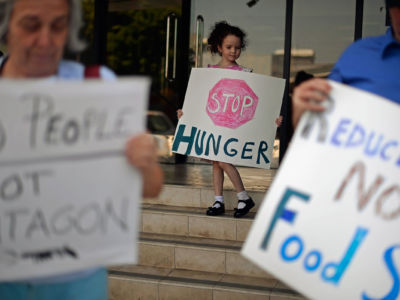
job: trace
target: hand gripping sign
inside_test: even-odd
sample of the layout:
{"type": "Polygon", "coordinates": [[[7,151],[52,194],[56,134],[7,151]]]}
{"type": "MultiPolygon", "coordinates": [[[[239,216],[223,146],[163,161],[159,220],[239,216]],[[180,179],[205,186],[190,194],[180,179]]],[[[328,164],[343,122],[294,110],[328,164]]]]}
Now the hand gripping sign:
{"type": "Polygon", "coordinates": [[[399,123],[400,106],[383,98],[346,86],[331,82],[333,87],[326,112],[322,114],[308,113],[302,118],[293,140],[277,175],[262,205],[245,243],[242,254],[295,289],[312,299],[360,299],[365,300],[380,299],[391,300],[400,299],[400,144],[399,123]]]}
{"type": "Polygon", "coordinates": [[[172,150],[177,153],[246,166],[250,166],[262,168],[269,168],[272,155],[273,144],[276,131],[275,119],[278,117],[284,89],[284,80],[252,73],[213,68],[207,69],[199,69],[193,68],[191,74],[183,108],[184,113],[177,126],[172,150]]]}
{"type": "Polygon", "coordinates": [[[137,78],[109,82],[74,82],[0,81],[0,281],[31,279],[36,277],[49,276],[105,265],[136,262],[137,252],[136,246],[139,218],[139,200],[141,196],[141,175],[128,164],[124,155],[124,147],[128,138],[144,130],[146,105],[149,89],[149,80],[137,78]]]}

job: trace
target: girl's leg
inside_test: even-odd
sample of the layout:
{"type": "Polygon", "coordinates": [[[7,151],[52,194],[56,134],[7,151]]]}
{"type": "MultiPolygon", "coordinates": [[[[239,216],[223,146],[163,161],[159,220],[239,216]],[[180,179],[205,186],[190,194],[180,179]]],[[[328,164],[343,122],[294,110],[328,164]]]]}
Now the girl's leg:
{"type": "Polygon", "coordinates": [[[213,183],[215,195],[215,199],[214,203],[211,207],[210,206],[206,212],[207,215],[210,215],[215,216],[223,214],[225,211],[224,203],[223,190],[224,177],[223,170],[219,167],[218,162],[213,161],[213,183]]]}
{"type": "Polygon", "coordinates": [[[223,169],[219,166],[219,162],[213,161],[213,180],[214,192],[216,196],[222,196],[223,194],[223,188],[224,178],[223,169]]]}
{"type": "Polygon", "coordinates": [[[253,201],[249,196],[245,190],[241,177],[237,169],[231,164],[227,163],[219,162],[218,164],[227,174],[235,188],[237,192],[238,200],[238,206],[235,210],[234,217],[239,218],[247,214],[251,208],[255,205],[253,201]]]}
{"type": "MultiPolygon", "coordinates": [[[[244,187],[242,180],[238,171],[232,164],[221,162],[217,162],[218,165],[220,169],[226,172],[232,183],[237,193],[239,193],[245,190],[244,187]]],[[[223,172],[222,175],[223,177],[223,172]]]]}

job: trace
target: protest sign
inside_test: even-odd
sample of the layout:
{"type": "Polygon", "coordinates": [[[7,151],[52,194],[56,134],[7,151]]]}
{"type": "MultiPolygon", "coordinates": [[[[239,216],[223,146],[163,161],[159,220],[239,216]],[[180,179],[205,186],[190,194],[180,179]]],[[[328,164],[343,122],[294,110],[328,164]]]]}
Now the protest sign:
{"type": "Polygon", "coordinates": [[[193,68],[191,74],[185,98],[183,109],[184,114],[179,121],[175,134],[172,151],[181,154],[240,165],[262,168],[269,168],[271,163],[273,146],[276,130],[275,120],[279,115],[284,87],[284,80],[263,75],[224,69],[210,68],[193,68]]]}
{"type": "Polygon", "coordinates": [[[327,110],[324,114],[308,113],[303,116],[285,158],[253,224],[242,251],[243,255],[311,299],[335,300],[340,299],[379,299],[392,300],[399,299],[400,255],[400,143],[399,122],[400,106],[381,97],[336,83],[331,81],[333,88],[327,103],[327,110]]]}
{"type": "Polygon", "coordinates": [[[135,262],[137,254],[136,244],[139,221],[139,207],[142,183],[140,174],[126,160],[124,152],[125,143],[129,137],[144,131],[147,102],[150,83],[145,77],[112,82],[94,81],[89,82],[0,81],[0,281],[24,279],[59,274],[104,265],[135,262]]]}

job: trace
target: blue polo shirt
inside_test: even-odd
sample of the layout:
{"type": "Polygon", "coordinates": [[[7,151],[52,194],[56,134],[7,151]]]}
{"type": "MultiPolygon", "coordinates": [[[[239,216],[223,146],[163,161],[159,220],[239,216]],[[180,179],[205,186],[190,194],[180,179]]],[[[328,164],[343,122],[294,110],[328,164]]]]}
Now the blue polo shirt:
{"type": "Polygon", "coordinates": [[[394,39],[393,35],[392,28],[389,28],[385,35],[374,37],[370,37],[357,41],[348,47],[339,59],[331,72],[329,79],[336,81],[358,88],[365,90],[389,99],[400,104],[400,42],[394,39]]]}

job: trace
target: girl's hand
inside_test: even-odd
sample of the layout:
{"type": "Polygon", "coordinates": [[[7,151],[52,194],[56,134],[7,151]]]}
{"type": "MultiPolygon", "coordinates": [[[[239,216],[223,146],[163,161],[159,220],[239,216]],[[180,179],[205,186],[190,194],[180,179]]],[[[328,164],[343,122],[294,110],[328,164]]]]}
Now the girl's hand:
{"type": "Polygon", "coordinates": [[[295,129],[303,113],[307,110],[315,111],[316,112],[320,112],[324,110],[324,107],[320,103],[325,100],[331,89],[331,87],[327,81],[327,80],[319,78],[315,78],[306,81],[301,84],[295,88],[292,97],[292,104],[293,108],[292,117],[293,126],[295,129]]]}
{"type": "Polygon", "coordinates": [[[160,166],[158,163],[157,158],[156,145],[153,137],[149,134],[143,133],[128,140],[126,144],[125,154],[130,164],[139,169],[143,178],[143,196],[148,197],[154,197],[158,195],[161,190],[163,179],[163,174],[160,166]]]}
{"type": "Polygon", "coordinates": [[[182,117],[183,113],[182,109],[179,109],[176,111],[178,120],[182,117]]]}
{"type": "Polygon", "coordinates": [[[280,116],[279,117],[275,119],[275,124],[278,126],[276,127],[280,127],[282,123],[283,117],[282,115],[280,116]]]}

